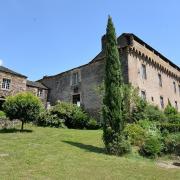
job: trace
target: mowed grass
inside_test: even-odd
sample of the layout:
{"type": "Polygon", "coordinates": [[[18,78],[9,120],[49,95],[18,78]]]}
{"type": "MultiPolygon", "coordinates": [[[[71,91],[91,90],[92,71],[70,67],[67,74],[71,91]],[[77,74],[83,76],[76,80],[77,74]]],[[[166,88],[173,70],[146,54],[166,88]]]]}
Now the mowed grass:
{"type": "Polygon", "coordinates": [[[27,125],[25,127],[32,131],[28,131],[23,133],[12,131],[6,133],[3,131],[0,132],[0,179],[4,180],[29,179],[45,180],[52,179],[62,180],[67,179],[87,180],[90,179],[94,180],[98,179],[103,180],[119,180],[138,179],[147,180],[145,179],[153,180],[158,179],[167,180],[180,179],[180,169],[164,169],[157,166],[155,161],[146,159],[138,156],[139,155],[129,155],[122,157],[109,156],[104,153],[102,139],[102,131],[100,130],[95,131],[85,130],[53,129],[55,128],[44,128],[27,125]]]}

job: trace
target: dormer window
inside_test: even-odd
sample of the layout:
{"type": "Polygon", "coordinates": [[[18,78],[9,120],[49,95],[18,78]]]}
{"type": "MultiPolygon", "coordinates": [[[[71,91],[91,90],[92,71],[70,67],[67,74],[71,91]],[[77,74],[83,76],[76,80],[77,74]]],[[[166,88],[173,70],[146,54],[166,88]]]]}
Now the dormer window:
{"type": "Polygon", "coordinates": [[[7,90],[11,89],[10,88],[11,80],[9,79],[3,78],[2,86],[1,84],[2,89],[7,90]]]}

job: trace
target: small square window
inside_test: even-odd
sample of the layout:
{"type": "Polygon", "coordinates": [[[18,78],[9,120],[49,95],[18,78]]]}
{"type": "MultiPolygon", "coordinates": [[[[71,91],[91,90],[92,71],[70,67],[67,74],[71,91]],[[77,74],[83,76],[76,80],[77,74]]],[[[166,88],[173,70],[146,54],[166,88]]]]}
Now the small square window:
{"type": "Polygon", "coordinates": [[[144,100],[146,100],[146,92],[145,91],[141,91],[141,98],[144,100]]]}

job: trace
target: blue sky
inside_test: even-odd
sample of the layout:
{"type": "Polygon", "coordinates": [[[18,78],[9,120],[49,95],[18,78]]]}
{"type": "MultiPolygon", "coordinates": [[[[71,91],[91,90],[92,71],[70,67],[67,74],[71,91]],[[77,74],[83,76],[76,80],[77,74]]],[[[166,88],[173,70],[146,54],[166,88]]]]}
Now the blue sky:
{"type": "Polygon", "coordinates": [[[45,75],[52,75],[89,62],[101,50],[101,37],[105,32],[108,14],[112,16],[116,28],[117,36],[124,32],[132,32],[163,54],[176,64],[180,66],[180,0],[151,0],[147,1],[143,0],[85,0],[10,0],[0,0],[0,58],[3,62],[3,65],[28,76],[32,80],[36,80],[45,75]]]}

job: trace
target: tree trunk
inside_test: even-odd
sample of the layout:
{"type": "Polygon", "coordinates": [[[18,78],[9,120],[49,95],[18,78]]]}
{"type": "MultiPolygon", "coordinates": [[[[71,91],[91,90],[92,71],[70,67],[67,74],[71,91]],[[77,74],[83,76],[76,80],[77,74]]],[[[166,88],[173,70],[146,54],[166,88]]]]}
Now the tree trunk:
{"type": "Polygon", "coordinates": [[[24,124],[24,120],[23,122],[22,120],[21,131],[23,131],[24,124]]]}

